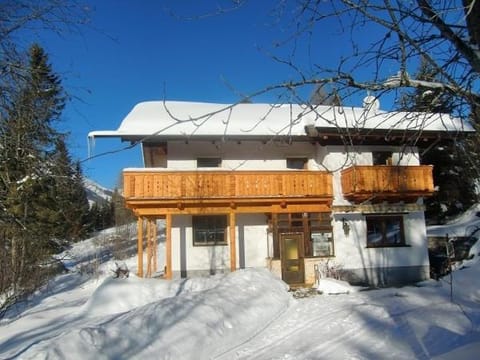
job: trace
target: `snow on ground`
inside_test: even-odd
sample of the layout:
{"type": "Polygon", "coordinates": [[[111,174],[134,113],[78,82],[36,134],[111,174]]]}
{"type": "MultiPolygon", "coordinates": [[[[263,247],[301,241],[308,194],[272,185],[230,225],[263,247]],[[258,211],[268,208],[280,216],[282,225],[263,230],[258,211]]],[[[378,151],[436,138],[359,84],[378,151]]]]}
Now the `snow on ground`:
{"type": "MultiPolygon", "coordinates": [[[[102,241],[91,239],[78,244],[62,257],[71,271],[57,277],[26,306],[16,308],[0,322],[0,359],[266,359],[478,359],[480,352],[480,329],[479,242],[472,249],[473,259],[465,262],[453,274],[453,302],[450,297],[449,276],[440,281],[426,281],[414,286],[365,291],[331,279],[321,279],[317,289],[323,293],[295,300],[284,283],[265,270],[242,270],[225,275],[169,281],[157,279],[140,279],[135,276],[135,256],[125,261],[132,274],[127,278],[114,278],[115,260],[101,249],[102,241]],[[100,259],[93,272],[83,270],[93,259],[100,259]]],[[[470,222],[457,221],[451,225],[458,231],[470,222]]],[[[453,234],[454,229],[436,227],[434,231],[449,231],[453,234]]],[[[473,211],[468,218],[472,221],[478,220],[473,211]]]]}
{"type": "Polygon", "coordinates": [[[442,225],[432,226],[428,227],[428,236],[442,236],[449,235],[450,237],[455,236],[470,236],[480,225],[480,217],[476,214],[480,214],[480,204],[477,204],[469,209],[464,213],[460,216],[454,219],[447,225],[442,225]]]}

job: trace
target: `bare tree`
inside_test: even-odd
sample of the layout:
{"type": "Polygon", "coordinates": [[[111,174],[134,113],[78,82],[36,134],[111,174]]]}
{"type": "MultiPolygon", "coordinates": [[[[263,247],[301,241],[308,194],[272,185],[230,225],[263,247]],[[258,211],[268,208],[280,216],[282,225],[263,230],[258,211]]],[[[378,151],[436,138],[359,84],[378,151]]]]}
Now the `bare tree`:
{"type": "Polygon", "coordinates": [[[373,1],[354,1],[348,0],[328,1],[302,0],[293,9],[285,2],[281,2],[278,11],[286,15],[290,14],[291,34],[281,45],[293,48],[287,57],[276,56],[275,59],[295,69],[298,75],[298,80],[277,85],[299,97],[301,87],[312,85],[334,84],[344,103],[360,90],[364,94],[366,89],[378,96],[389,93],[397,100],[403,90],[419,88],[440,90],[455,99],[455,115],[465,116],[471,114],[472,107],[480,106],[479,80],[480,66],[480,0],[410,1],[393,0],[373,1]],[[342,55],[332,62],[336,66],[328,68],[321,60],[333,56],[328,48],[321,49],[327,37],[337,37],[343,49],[342,55]],[[412,78],[410,74],[414,72],[422,58],[437,72],[439,81],[425,81],[412,78]],[[306,42],[308,48],[321,48],[315,53],[326,55],[301,61],[306,55],[305,48],[297,45],[300,41],[306,42]]]}
{"type": "MultiPolygon", "coordinates": [[[[274,93],[279,102],[292,102],[308,104],[325,103],[324,95],[316,92],[334,88],[334,98],[325,104],[355,105],[360,103],[367,93],[376,98],[388,99],[390,110],[400,109],[403,93],[420,88],[426,91],[433,90],[442,97],[447,96],[452,98],[452,114],[464,119],[471,118],[480,104],[480,0],[444,0],[440,1],[418,0],[409,1],[397,0],[304,0],[294,1],[280,0],[269,14],[278,21],[271,21],[272,26],[282,27],[278,34],[286,34],[275,42],[271,49],[263,49],[275,61],[285,65],[296,74],[287,81],[279,81],[248,95],[246,99],[251,100],[266,93],[274,93]],[[412,77],[423,58],[437,75],[433,82],[412,77]],[[332,51],[331,43],[336,45],[337,51],[332,51]]],[[[196,19],[217,15],[222,16],[231,11],[240,10],[250,2],[246,0],[225,0],[217,2],[216,8],[205,8],[204,12],[196,16],[172,11],[179,19],[196,19]]]]}
{"type": "Polygon", "coordinates": [[[25,51],[33,44],[29,43],[24,39],[31,39],[32,35],[44,32],[52,32],[61,37],[67,33],[80,31],[80,27],[89,22],[90,8],[74,0],[47,0],[43,1],[29,0],[2,0],[0,4],[0,109],[2,113],[14,95],[17,83],[23,79],[25,51]]]}
{"type": "MultiPolygon", "coordinates": [[[[418,0],[409,1],[395,0],[324,0],[302,0],[295,2],[283,0],[271,11],[272,16],[283,19],[272,23],[292,30],[275,43],[275,49],[292,45],[288,56],[281,56],[272,51],[274,59],[294,68],[298,74],[298,80],[271,86],[267,91],[278,86],[291,89],[304,85],[336,83],[348,88],[377,91],[428,86],[436,89],[440,88],[464,99],[463,103],[479,102],[478,78],[480,71],[480,2],[476,0],[444,0],[440,1],[418,0]],[[416,69],[421,58],[425,58],[431,67],[436,69],[444,81],[426,84],[411,78],[409,74],[416,69]],[[324,65],[324,60],[333,56],[331,49],[325,46],[326,40],[333,37],[344,50],[334,63],[335,67],[329,68],[324,65]],[[371,73],[369,77],[362,76],[366,69],[371,73]],[[307,43],[307,47],[299,46],[300,42],[307,43]],[[308,61],[299,61],[308,57],[308,61]],[[313,48],[319,49],[314,53],[313,48]],[[318,54],[325,55],[317,58],[318,54]]],[[[205,9],[211,14],[222,15],[236,8],[240,8],[249,0],[230,0],[213,9],[205,9]]]]}
{"type": "MultiPolygon", "coordinates": [[[[317,112],[316,105],[359,105],[367,94],[371,102],[366,106],[375,104],[374,99],[386,99],[388,108],[393,111],[402,109],[402,99],[407,91],[413,92],[420,88],[425,92],[434,91],[438,96],[451,98],[452,115],[478,123],[480,103],[480,0],[445,0],[439,1],[417,0],[301,0],[295,1],[279,0],[269,14],[272,18],[271,25],[281,27],[277,34],[286,34],[275,42],[271,49],[261,49],[276,62],[283,64],[296,75],[285,81],[280,80],[246,95],[241,91],[233,89],[234,83],[227,86],[242,98],[238,103],[254,102],[256,98],[267,93],[274,94],[277,103],[292,103],[307,104],[305,112],[317,112]],[[422,60],[436,73],[435,81],[430,81],[413,78],[422,60]],[[342,51],[332,52],[331,43],[342,51]]],[[[240,11],[252,2],[248,0],[220,0],[211,5],[205,4],[204,11],[198,14],[198,7],[186,7],[184,2],[175,1],[167,11],[181,21],[199,20],[213,16],[224,16],[233,11],[240,11]]],[[[232,104],[219,111],[194,118],[180,118],[169,112],[170,116],[179,123],[193,122],[199,127],[216,113],[224,111],[229,112],[237,104],[232,104]]],[[[354,134],[343,126],[345,118],[332,122],[340,134],[345,134],[346,145],[350,145],[349,140],[354,134]]],[[[125,147],[89,157],[89,159],[125,150],[136,145],[138,141],[125,147]]],[[[414,146],[418,138],[414,134],[407,142],[414,146]]],[[[352,124],[351,128],[358,128],[362,124],[352,124]]],[[[157,134],[166,129],[159,129],[157,134]]]]}

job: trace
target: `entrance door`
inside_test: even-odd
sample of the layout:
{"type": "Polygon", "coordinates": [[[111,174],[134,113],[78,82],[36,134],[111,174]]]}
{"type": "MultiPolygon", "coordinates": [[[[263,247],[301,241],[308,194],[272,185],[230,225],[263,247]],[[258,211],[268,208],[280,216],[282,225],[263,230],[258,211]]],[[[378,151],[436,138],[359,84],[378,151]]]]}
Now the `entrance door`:
{"type": "Polygon", "coordinates": [[[304,233],[280,233],[280,253],[282,269],[282,279],[289,284],[300,284],[304,282],[304,264],[303,260],[304,254],[303,248],[304,238],[304,233]]]}

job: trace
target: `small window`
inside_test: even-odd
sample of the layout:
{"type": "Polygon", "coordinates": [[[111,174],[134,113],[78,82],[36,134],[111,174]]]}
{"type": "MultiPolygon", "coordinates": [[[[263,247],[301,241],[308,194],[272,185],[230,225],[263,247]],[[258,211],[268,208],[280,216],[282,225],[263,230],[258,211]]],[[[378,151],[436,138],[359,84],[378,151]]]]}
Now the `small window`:
{"type": "Polygon", "coordinates": [[[320,232],[311,232],[312,250],[312,255],[315,256],[326,257],[330,257],[334,255],[333,246],[333,232],[318,231],[320,232]]]}
{"type": "Polygon", "coordinates": [[[198,168],[211,167],[213,168],[222,166],[221,165],[221,158],[213,157],[206,157],[202,158],[197,158],[197,166],[198,168]]]}
{"type": "Polygon", "coordinates": [[[227,225],[227,215],[221,215],[217,216],[192,216],[193,236],[193,246],[204,246],[227,245],[226,231],[227,225]]]}
{"type": "Polygon", "coordinates": [[[391,165],[393,164],[392,159],[392,152],[382,151],[378,151],[380,152],[373,152],[372,155],[373,165],[391,165]]]}
{"type": "Polygon", "coordinates": [[[297,169],[301,170],[302,169],[307,169],[308,159],[306,158],[287,158],[286,161],[286,165],[288,169],[297,169]]]}
{"type": "Polygon", "coordinates": [[[154,167],[167,168],[167,143],[151,143],[143,142],[142,145],[143,155],[145,167],[154,167]]]}
{"type": "Polygon", "coordinates": [[[386,247],[405,246],[405,242],[403,222],[403,216],[399,215],[374,215],[366,217],[367,227],[367,247],[386,247]]]}

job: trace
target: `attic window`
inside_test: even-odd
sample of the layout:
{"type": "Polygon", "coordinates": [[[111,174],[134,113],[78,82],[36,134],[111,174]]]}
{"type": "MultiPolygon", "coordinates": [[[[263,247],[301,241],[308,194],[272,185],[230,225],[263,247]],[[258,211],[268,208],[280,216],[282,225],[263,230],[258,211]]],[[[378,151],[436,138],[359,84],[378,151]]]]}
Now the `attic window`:
{"type": "Polygon", "coordinates": [[[220,167],[221,165],[221,158],[215,157],[204,157],[202,158],[197,158],[197,167],[199,168],[203,168],[208,167],[212,168],[220,167]]]}
{"type": "Polygon", "coordinates": [[[286,167],[289,169],[296,169],[298,170],[307,169],[308,159],[306,158],[287,158],[286,161],[286,167]]]}
{"type": "Polygon", "coordinates": [[[377,152],[372,152],[372,155],[373,165],[392,165],[392,152],[384,151],[375,151],[377,152]]]}

